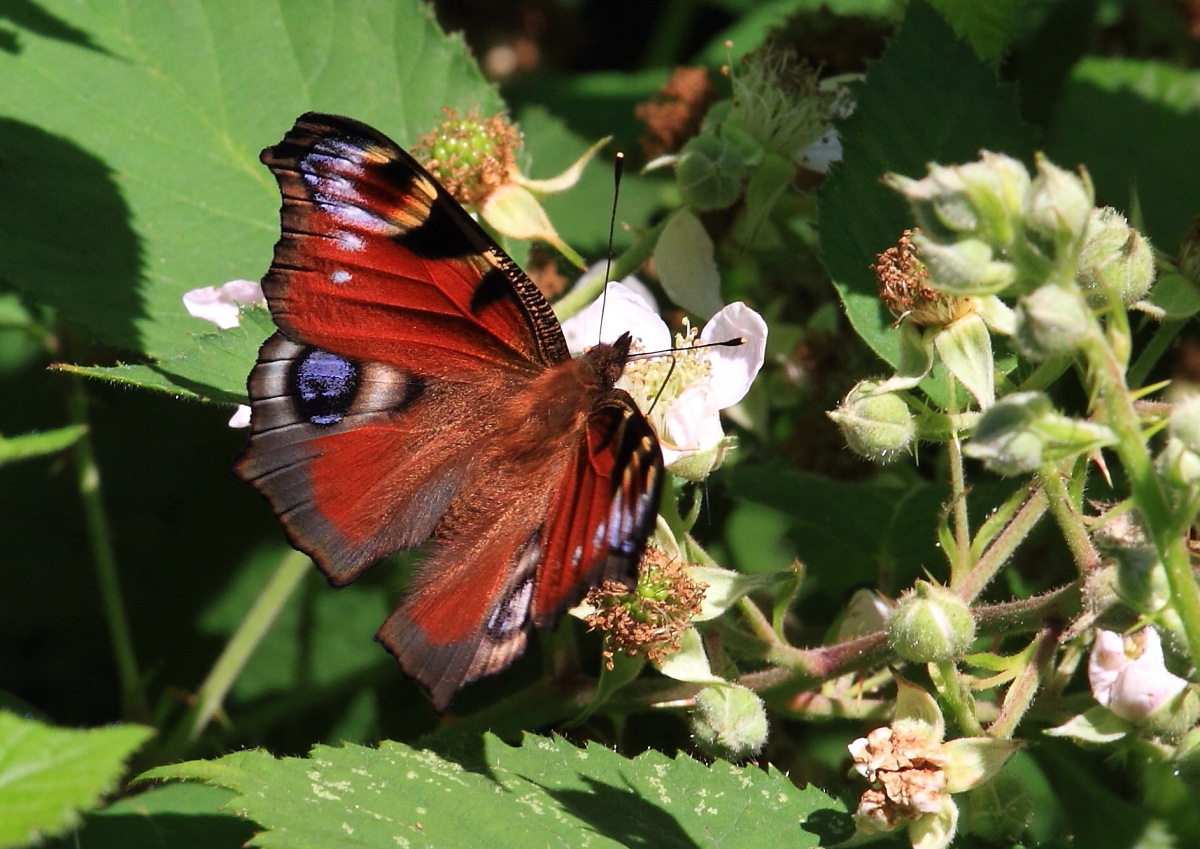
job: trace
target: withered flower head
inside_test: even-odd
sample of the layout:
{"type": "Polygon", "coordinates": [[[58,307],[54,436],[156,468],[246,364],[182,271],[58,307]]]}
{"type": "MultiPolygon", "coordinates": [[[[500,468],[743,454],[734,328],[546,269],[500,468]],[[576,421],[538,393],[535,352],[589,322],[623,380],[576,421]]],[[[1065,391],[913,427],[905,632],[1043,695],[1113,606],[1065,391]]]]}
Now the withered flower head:
{"type": "Polygon", "coordinates": [[[446,119],[431,132],[421,136],[412,147],[412,153],[442,184],[455,199],[465,205],[477,206],[499,187],[509,181],[510,174],[516,171],[515,152],[522,144],[521,136],[504,112],[485,119],[479,118],[474,108],[463,118],[450,107],[442,107],[446,119]]]}
{"type": "Polygon", "coordinates": [[[714,93],[705,67],[676,67],[667,82],[650,100],[635,106],[634,115],[646,125],[646,133],[638,140],[648,160],[680,150],[683,144],[698,133],[703,118],[714,99],[714,93]]]}
{"type": "Polygon", "coordinates": [[[883,830],[891,830],[903,820],[914,819],[923,814],[937,814],[941,812],[947,779],[944,769],[948,761],[942,742],[929,740],[927,735],[886,726],[874,729],[866,737],[855,741],[850,747],[856,771],[877,786],[864,792],[859,805],[858,814],[877,823],[883,830]]]}
{"type": "Polygon", "coordinates": [[[949,296],[930,286],[928,270],[918,257],[916,249],[912,242],[913,230],[904,230],[896,246],[887,249],[877,257],[877,264],[872,268],[879,282],[880,299],[897,318],[897,323],[904,321],[919,327],[938,327],[947,325],[971,312],[973,308],[973,299],[949,296]]]}
{"type": "Polygon", "coordinates": [[[638,585],[631,591],[619,581],[609,580],[588,592],[585,602],[595,610],[584,619],[589,628],[604,631],[604,653],[609,670],[613,667],[612,658],[619,651],[632,658],[640,654],[657,663],[678,650],[681,635],[699,613],[705,585],[692,580],[681,563],[661,549],[650,546],[639,565],[638,585]]]}

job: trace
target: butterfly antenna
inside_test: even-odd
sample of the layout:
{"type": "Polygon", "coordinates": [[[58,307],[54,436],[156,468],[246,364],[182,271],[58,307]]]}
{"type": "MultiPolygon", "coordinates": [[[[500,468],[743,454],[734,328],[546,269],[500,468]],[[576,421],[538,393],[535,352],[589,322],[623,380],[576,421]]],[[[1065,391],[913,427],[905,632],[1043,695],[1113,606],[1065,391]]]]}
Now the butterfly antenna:
{"type": "Polygon", "coordinates": [[[628,360],[643,359],[661,356],[671,356],[671,364],[667,374],[654,397],[646,414],[652,413],[660,398],[677,364],[676,352],[682,350],[692,351],[712,347],[735,347],[746,344],[746,339],[742,337],[736,337],[731,339],[718,342],[705,343],[684,348],[673,347],[663,351],[638,353],[629,355],[628,360]]]}
{"type": "Polygon", "coordinates": [[[610,225],[608,237],[606,262],[602,290],[602,301],[600,327],[602,331],[607,295],[607,284],[610,280],[613,258],[613,245],[620,184],[623,172],[624,160],[624,153],[619,151],[614,154],[613,170],[614,174],[614,195],[610,218],[610,225]]]}

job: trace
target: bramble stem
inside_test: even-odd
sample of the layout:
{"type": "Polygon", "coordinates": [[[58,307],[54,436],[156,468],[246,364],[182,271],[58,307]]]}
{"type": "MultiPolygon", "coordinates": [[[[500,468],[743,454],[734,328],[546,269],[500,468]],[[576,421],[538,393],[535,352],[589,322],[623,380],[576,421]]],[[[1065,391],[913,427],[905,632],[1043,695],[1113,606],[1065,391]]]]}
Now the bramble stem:
{"type": "Polygon", "coordinates": [[[952,571],[950,578],[950,588],[955,589],[970,574],[972,565],[971,541],[963,459],[959,437],[957,431],[947,443],[952,491],[954,536],[957,553],[951,561],[952,571]]]}
{"type": "Polygon", "coordinates": [[[1049,499],[1049,507],[1070,550],[1080,573],[1084,574],[1100,566],[1101,558],[1091,540],[1071,497],[1060,470],[1053,464],[1045,464],[1036,474],[1049,499]]]}
{"type": "MultiPolygon", "coordinates": [[[[1172,595],[1172,604],[1181,621],[1193,666],[1200,662],[1200,592],[1193,577],[1183,535],[1177,532],[1175,517],[1155,472],[1152,460],[1141,430],[1141,423],[1125,380],[1124,366],[1121,357],[1108,343],[1109,339],[1122,336],[1119,326],[1106,337],[1097,325],[1081,347],[1089,362],[1089,375],[1097,390],[1095,394],[1105,414],[1105,422],[1116,434],[1118,441],[1115,447],[1129,480],[1131,493],[1165,568],[1172,595]]],[[[1112,313],[1124,316],[1124,308],[1114,305],[1112,313]]]]}
{"type": "Polygon", "coordinates": [[[1031,493],[1023,505],[983,553],[965,578],[954,590],[960,597],[969,602],[975,599],[983,590],[1020,544],[1028,535],[1047,510],[1048,499],[1044,490],[1039,488],[1031,493]]]}
{"type": "MultiPolygon", "coordinates": [[[[96,459],[90,429],[85,431],[74,447],[78,491],[83,504],[86,525],[96,569],[101,599],[111,641],[120,684],[124,717],[132,719],[145,718],[148,713],[140,688],[140,677],[129,623],[123,600],[109,526],[103,503],[100,471],[96,459]]],[[[69,417],[72,423],[86,427],[88,423],[88,402],[82,379],[72,375],[67,400],[69,417]]]]}
{"type": "Polygon", "coordinates": [[[223,702],[250,657],[258,646],[301,581],[310,570],[309,556],[290,549],[283,557],[199,688],[194,706],[181,721],[167,746],[169,752],[176,754],[197,738],[212,719],[220,710],[223,702]]]}

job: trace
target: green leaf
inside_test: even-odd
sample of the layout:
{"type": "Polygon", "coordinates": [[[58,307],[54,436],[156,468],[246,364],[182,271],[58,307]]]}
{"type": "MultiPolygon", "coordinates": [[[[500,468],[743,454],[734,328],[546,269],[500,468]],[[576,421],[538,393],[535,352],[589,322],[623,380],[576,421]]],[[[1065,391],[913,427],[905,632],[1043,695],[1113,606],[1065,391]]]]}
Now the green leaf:
{"type": "Polygon", "coordinates": [[[691,64],[704,64],[715,67],[728,63],[730,53],[735,57],[751,52],[763,44],[773,32],[782,29],[793,19],[801,15],[863,17],[889,22],[899,19],[903,4],[897,0],[766,0],[754,0],[745,4],[744,14],[740,14],[732,25],[714,36],[700,52],[691,60],[691,64]],[[733,42],[732,48],[725,47],[727,41],[733,42]]]}
{"type": "Polygon", "coordinates": [[[581,749],[560,738],[525,737],[520,747],[509,747],[489,733],[463,765],[434,752],[385,740],[378,748],[316,746],[310,758],[276,758],[263,751],[240,752],[217,759],[162,766],[144,774],[143,778],[199,780],[238,792],[230,807],[264,826],[255,843],[269,849],[335,849],[339,847],[453,846],[524,847],[532,846],[653,847],[703,847],[818,846],[817,836],[801,824],[810,818],[827,825],[829,818],[844,818],[844,807],[816,789],[797,790],[776,768],[738,767],[719,761],[709,767],[681,754],[672,759],[652,750],[629,760],[593,742],[581,749]]]}
{"type": "Polygon", "coordinates": [[[187,350],[187,334],[202,332],[207,325],[184,312],[179,298],[190,288],[262,276],[278,233],[279,198],[272,175],[258,162],[259,150],[278,141],[300,113],[313,109],[349,114],[374,125],[406,145],[438,121],[442,105],[489,114],[504,108],[494,88],[485,82],[459,37],[441,34],[430,7],[415,0],[332,0],[326,3],[248,4],[219,0],[186,0],[166,6],[156,0],[93,4],[46,0],[37,12],[54,26],[30,24],[38,16],[12,16],[19,50],[0,52],[0,137],[0,197],[0,276],[41,302],[90,327],[104,340],[164,360],[187,350]]]}
{"type": "Polygon", "coordinates": [[[154,733],[153,729],[135,724],[85,730],[55,728],[0,709],[0,847],[20,846],[36,840],[40,835],[59,834],[79,822],[79,813],[97,807],[104,795],[114,789],[124,770],[124,761],[154,733]]]}
{"type": "Polygon", "coordinates": [[[86,425],[72,425],[40,433],[27,434],[6,438],[0,435],[0,465],[10,462],[59,452],[75,444],[86,433],[86,425]]]}
{"type": "Polygon", "coordinates": [[[275,329],[267,309],[257,308],[244,311],[240,327],[197,335],[189,335],[181,344],[182,351],[177,355],[152,364],[130,364],[107,367],[60,364],[59,369],[94,378],[170,394],[176,397],[230,404],[247,404],[246,378],[256,361],[258,350],[262,343],[275,329]]]}
{"type": "Polygon", "coordinates": [[[1027,0],[992,0],[982,3],[971,0],[929,0],[930,4],[944,17],[958,35],[967,39],[971,44],[979,58],[997,65],[1007,46],[1016,33],[1014,29],[1017,12],[1022,12],[1027,0]]]}
{"type": "Polygon", "coordinates": [[[1159,248],[1171,254],[1199,208],[1200,168],[1181,167],[1179,163],[1194,163],[1200,130],[1200,70],[1181,70],[1158,62],[1117,59],[1085,58],[1075,66],[1046,138],[1046,154],[1063,168],[1085,164],[1096,186],[1097,202],[1128,211],[1139,207],[1144,217],[1144,231],[1159,248]]]}
{"type": "Polygon", "coordinates": [[[235,795],[225,789],[196,784],[176,784],[157,788],[119,800],[107,808],[88,817],[84,828],[69,836],[49,843],[47,849],[237,849],[246,845],[256,830],[253,824],[222,808],[235,795]]]}
{"type": "Polygon", "coordinates": [[[919,485],[892,487],[878,484],[841,482],[773,465],[742,465],[730,470],[726,478],[732,491],[741,498],[766,505],[791,519],[791,537],[796,555],[808,568],[806,586],[817,587],[825,594],[839,596],[858,584],[875,581],[882,571],[890,576],[896,587],[904,586],[913,578],[945,560],[936,547],[936,521],[947,492],[942,486],[919,485]]]}
{"type": "Polygon", "coordinates": [[[891,327],[893,318],[877,299],[878,285],[869,267],[877,255],[895,243],[904,229],[914,224],[903,198],[880,183],[880,178],[889,171],[911,176],[922,174],[930,160],[945,164],[972,161],[982,148],[1029,160],[1033,147],[1033,133],[1019,119],[1012,87],[998,84],[991,70],[923,3],[911,3],[900,32],[858,90],[858,107],[839,127],[844,149],[844,162],[836,164],[818,194],[823,260],[856,331],[889,365],[899,363],[898,335],[891,327]]]}

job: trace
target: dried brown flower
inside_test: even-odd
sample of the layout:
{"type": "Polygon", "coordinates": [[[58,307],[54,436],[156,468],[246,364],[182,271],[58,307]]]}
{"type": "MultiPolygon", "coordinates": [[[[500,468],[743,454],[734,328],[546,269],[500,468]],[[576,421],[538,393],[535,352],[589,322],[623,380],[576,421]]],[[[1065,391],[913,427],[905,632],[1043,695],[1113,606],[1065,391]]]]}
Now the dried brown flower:
{"type": "Polygon", "coordinates": [[[879,295],[884,304],[897,318],[897,322],[906,321],[920,327],[936,327],[945,326],[971,312],[974,306],[972,298],[958,298],[947,295],[930,286],[928,271],[919,258],[912,242],[913,231],[905,230],[897,244],[878,255],[876,264],[872,268],[879,283],[879,295]]]}
{"type": "Polygon", "coordinates": [[[679,649],[681,635],[698,613],[706,585],[692,580],[683,565],[664,551],[652,546],[647,551],[640,564],[638,585],[631,592],[622,582],[609,580],[589,592],[585,600],[595,610],[584,619],[589,628],[604,631],[604,654],[609,669],[613,668],[612,658],[619,651],[630,657],[643,655],[653,662],[660,662],[679,649]]]}
{"type": "Polygon", "coordinates": [[[704,116],[715,97],[706,69],[699,67],[676,67],[667,82],[651,100],[637,105],[634,110],[634,115],[646,125],[646,134],[638,140],[644,152],[649,159],[677,151],[691,138],[697,134],[704,116]]]}

